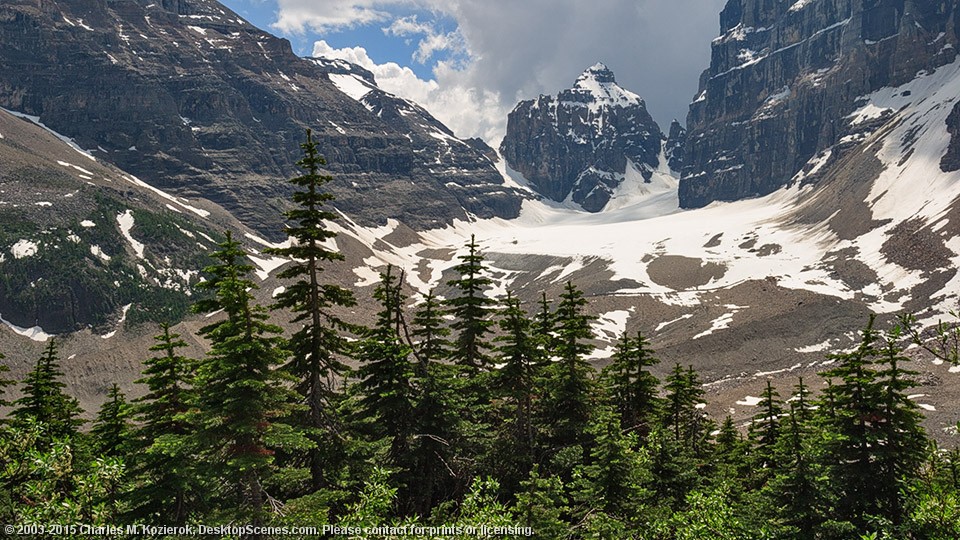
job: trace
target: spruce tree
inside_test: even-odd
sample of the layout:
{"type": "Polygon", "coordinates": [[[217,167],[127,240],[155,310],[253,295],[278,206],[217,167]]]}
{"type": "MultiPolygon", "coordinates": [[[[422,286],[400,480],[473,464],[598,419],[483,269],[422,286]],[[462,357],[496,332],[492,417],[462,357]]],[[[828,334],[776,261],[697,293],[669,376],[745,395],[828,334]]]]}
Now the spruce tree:
{"type": "Polygon", "coordinates": [[[107,399],[99,410],[91,431],[93,445],[97,453],[102,456],[125,458],[130,449],[131,437],[131,431],[130,418],[132,413],[131,406],[127,402],[125,395],[115,382],[108,393],[107,399]]]}
{"type": "Polygon", "coordinates": [[[377,432],[375,436],[388,438],[390,447],[389,458],[394,466],[407,455],[413,426],[416,392],[412,385],[414,376],[414,365],[410,362],[411,347],[404,342],[401,336],[402,313],[404,298],[392,266],[388,266],[385,272],[381,273],[381,281],[374,293],[374,297],[380,304],[381,308],[375,325],[358,345],[356,356],[361,363],[358,373],[360,380],[358,385],[362,394],[361,402],[365,416],[376,419],[377,432]]]}
{"type": "Polygon", "coordinates": [[[209,467],[226,485],[236,504],[223,508],[230,519],[242,518],[247,524],[260,525],[266,522],[270,498],[264,488],[274,471],[274,455],[277,449],[303,449],[310,445],[300,432],[281,422],[294,411],[294,396],[288,388],[288,379],[275,369],[286,361],[285,341],[280,335],[281,329],[269,323],[266,309],[255,303],[250,291],[257,286],[247,278],[253,266],[241,263],[244,253],[229,232],[213,257],[220,262],[205,269],[210,278],[200,285],[214,293],[214,297],[197,302],[195,311],[207,313],[223,310],[225,318],[201,329],[199,333],[211,341],[211,349],[199,367],[197,379],[197,404],[199,411],[198,440],[209,467]]]}
{"type": "Polygon", "coordinates": [[[754,461],[756,467],[755,472],[758,476],[758,480],[762,483],[766,481],[770,469],[775,466],[774,445],[776,444],[780,429],[780,417],[783,412],[782,403],[779,398],[779,394],[772,386],[771,381],[767,380],[765,389],[760,396],[760,401],[757,405],[758,411],[753,417],[749,429],[750,438],[754,445],[755,454],[754,461]]]}
{"type": "Polygon", "coordinates": [[[877,360],[879,385],[882,393],[880,397],[880,411],[884,421],[879,423],[884,444],[876,449],[881,472],[881,503],[886,515],[890,516],[894,526],[900,526],[905,518],[904,496],[926,458],[928,439],[921,425],[923,417],[918,407],[908,396],[908,390],[916,386],[918,372],[901,367],[910,360],[905,356],[900,346],[901,330],[898,326],[884,337],[884,343],[877,360]]]}
{"type": "Polygon", "coordinates": [[[543,366],[549,365],[552,359],[553,351],[555,324],[555,314],[551,311],[551,307],[545,291],[541,291],[541,297],[539,303],[539,309],[534,318],[532,325],[533,333],[536,341],[538,353],[538,362],[543,366]]]}
{"type": "Polygon", "coordinates": [[[446,300],[449,314],[453,316],[452,329],[456,332],[455,345],[450,360],[474,373],[488,370],[490,366],[490,345],[486,337],[492,332],[495,301],[484,294],[493,281],[486,275],[482,254],[472,234],[467,246],[468,254],[457,257],[461,262],[452,268],[460,277],[447,282],[447,286],[453,287],[455,296],[446,300]]]}
{"type": "Polygon", "coordinates": [[[674,434],[674,439],[700,456],[706,450],[705,443],[709,423],[707,418],[699,407],[703,400],[703,389],[698,375],[690,365],[686,370],[678,362],[666,379],[664,387],[667,393],[664,399],[664,408],[662,414],[662,425],[674,434]]]}
{"type": "Polygon", "coordinates": [[[293,260],[278,275],[278,279],[293,280],[277,297],[274,308],[287,308],[295,315],[292,322],[301,326],[290,339],[291,359],[287,369],[298,378],[296,387],[307,407],[304,423],[314,444],[308,455],[312,489],[316,490],[333,482],[328,476],[335,473],[324,469],[337,466],[340,422],[335,415],[339,380],[347,372],[347,366],[340,359],[348,349],[343,333],[355,328],[343,320],[336,310],[356,305],[351,291],[331,283],[324,283],[320,276],[325,264],[343,260],[344,256],[328,244],[337,235],[327,225],[338,217],[329,206],[334,197],[323,187],[334,178],[320,172],[326,162],[319,152],[311,131],[307,130],[306,141],[300,145],[304,156],[296,163],[305,173],[290,180],[298,189],[291,198],[298,207],[283,213],[290,223],[284,231],[293,240],[289,247],[267,249],[268,253],[293,260]]]}
{"type": "Polygon", "coordinates": [[[898,346],[899,332],[894,332],[884,341],[874,327],[875,317],[871,316],[857,348],[851,352],[831,355],[839,364],[822,375],[840,380],[833,390],[826,424],[833,436],[827,440],[826,453],[832,464],[832,483],[838,490],[837,510],[840,517],[858,527],[864,527],[869,516],[884,516],[896,525],[903,520],[901,488],[916,476],[926,442],[925,436],[919,425],[919,415],[914,404],[907,398],[905,390],[913,386],[912,373],[899,367],[906,359],[898,346]]]}
{"type": "Polygon", "coordinates": [[[409,509],[415,515],[425,516],[440,502],[455,496],[458,484],[464,483],[461,468],[457,463],[457,456],[462,447],[460,423],[464,404],[457,391],[457,367],[443,362],[450,352],[449,331],[443,323],[441,306],[430,291],[414,316],[412,334],[415,341],[413,347],[417,360],[415,380],[415,405],[413,413],[413,433],[409,455],[411,489],[409,509]]]}
{"type": "Polygon", "coordinates": [[[147,393],[135,401],[135,418],[138,423],[133,435],[133,443],[137,451],[132,453],[130,459],[131,474],[137,487],[129,494],[130,516],[135,521],[155,523],[165,522],[176,526],[184,525],[192,511],[202,510],[194,449],[189,437],[193,429],[188,415],[195,396],[193,385],[197,362],[177,352],[188,345],[180,335],[172,332],[168,323],[161,325],[162,333],[154,337],[156,343],[149,348],[158,355],[146,360],[142,378],[135,382],[147,385],[147,393]]]}
{"type": "Polygon", "coordinates": [[[450,330],[444,323],[442,307],[431,289],[425,296],[422,304],[414,315],[412,332],[414,353],[418,362],[418,376],[426,375],[427,367],[433,362],[443,362],[451,355],[451,344],[449,340],[450,330]]]}
{"type": "Polygon", "coordinates": [[[593,368],[586,362],[586,357],[594,348],[588,341],[594,336],[590,324],[594,318],[584,313],[586,302],[582,293],[572,283],[567,282],[555,315],[556,333],[554,353],[558,360],[548,367],[544,383],[546,387],[541,408],[545,424],[549,427],[554,450],[580,444],[586,441],[586,428],[590,421],[595,396],[594,383],[592,378],[593,368]]]}
{"type": "Polygon", "coordinates": [[[610,393],[624,429],[637,432],[640,437],[645,437],[650,430],[659,408],[658,388],[659,380],[647,369],[660,363],[643,334],[638,332],[636,338],[631,340],[625,331],[616,345],[612,363],[605,368],[605,378],[608,382],[610,393]]]}
{"type": "Polygon", "coordinates": [[[495,373],[493,383],[497,406],[496,440],[494,453],[500,457],[494,467],[501,480],[501,486],[511,492],[519,487],[520,483],[527,478],[534,462],[535,430],[533,415],[533,404],[535,399],[536,365],[538,355],[535,339],[531,332],[531,322],[518,299],[508,292],[500,319],[501,335],[495,339],[500,368],[495,373]]]}
{"type": "MultiPolygon", "coordinates": [[[[14,381],[5,378],[4,374],[9,372],[9,368],[6,364],[0,363],[0,407],[10,406],[12,404],[4,398],[6,392],[6,388],[14,384],[14,381]]],[[[4,355],[0,352],[0,360],[6,359],[4,355]]],[[[4,419],[0,419],[0,426],[6,421],[4,419]]]]}
{"type": "Polygon", "coordinates": [[[30,419],[44,425],[43,435],[38,439],[39,447],[46,448],[55,439],[72,439],[77,435],[78,429],[84,422],[78,418],[82,410],[77,400],[64,393],[65,384],[59,380],[63,375],[60,369],[58,353],[55,340],[51,339],[32,371],[27,375],[23,382],[22,397],[14,402],[14,409],[12,413],[14,423],[23,426],[28,424],[30,419]]]}

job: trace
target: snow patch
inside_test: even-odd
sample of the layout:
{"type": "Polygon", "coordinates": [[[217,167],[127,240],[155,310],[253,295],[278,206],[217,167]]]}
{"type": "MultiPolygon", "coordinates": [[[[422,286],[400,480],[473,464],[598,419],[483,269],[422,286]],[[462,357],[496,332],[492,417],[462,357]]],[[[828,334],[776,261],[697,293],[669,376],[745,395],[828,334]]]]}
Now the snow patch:
{"type": "Polygon", "coordinates": [[[135,224],[133,215],[131,210],[128,209],[123,213],[117,215],[117,221],[121,232],[133,249],[138,258],[143,259],[144,255],[145,245],[132,238],[131,231],[135,224]]]}
{"type": "Polygon", "coordinates": [[[16,333],[20,335],[28,338],[34,341],[42,342],[46,341],[54,336],[45,332],[40,326],[36,326],[29,328],[20,327],[6,320],[0,314],[0,321],[16,333]]]}
{"type": "Polygon", "coordinates": [[[37,243],[26,239],[22,239],[11,246],[10,251],[15,259],[20,259],[33,256],[38,252],[39,248],[37,243]]]}

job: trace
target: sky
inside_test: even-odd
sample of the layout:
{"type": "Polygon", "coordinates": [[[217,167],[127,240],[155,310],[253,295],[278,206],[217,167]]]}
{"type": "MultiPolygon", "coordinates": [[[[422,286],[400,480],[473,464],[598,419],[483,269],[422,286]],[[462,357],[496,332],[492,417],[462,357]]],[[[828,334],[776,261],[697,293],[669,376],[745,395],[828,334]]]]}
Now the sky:
{"type": "Polygon", "coordinates": [[[479,136],[496,148],[503,136],[507,115],[519,101],[569,88],[583,70],[599,61],[612,68],[620,85],[642,96],[650,112],[665,131],[674,117],[684,123],[688,105],[696,93],[699,75],[709,65],[711,40],[719,34],[719,14],[726,0],[220,0],[251,23],[271,33],[289,39],[298,55],[342,58],[372,70],[381,89],[418,102],[462,138],[479,136]]]}

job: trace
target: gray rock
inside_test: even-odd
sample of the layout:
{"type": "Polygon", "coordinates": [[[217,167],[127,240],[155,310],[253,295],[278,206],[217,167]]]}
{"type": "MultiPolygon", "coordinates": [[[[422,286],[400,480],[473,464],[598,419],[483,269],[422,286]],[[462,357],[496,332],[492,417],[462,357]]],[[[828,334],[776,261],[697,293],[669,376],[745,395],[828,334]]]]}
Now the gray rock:
{"type": "Polygon", "coordinates": [[[617,85],[612,71],[602,64],[596,64],[580,75],[573,88],[561,92],[556,96],[541,95],[537,99],[520,102],[508,116],[507,132],[499,150],[508,164],[523,175],[539,193],[552,200],[563,201],[569,197],[588,211],[598,212],[605,206],[614,190],[622,181],[629,159],[648,179],[659,164],[662,136],[660,129],[647,111],[641,98],[617,85]]]}
{"type": "Polygon", "coordinates": [[[180,195],[212,199],[270,238],[282,238],[282,212],[290,189],[285,180],[300,173],[295,165],[306,129],[313,128],[335,180],[331,188],[337,198],[336,206],[362,224],[382,223],[388,215],[417,228],[439,226],[471,213],[480,216],[516,217],[521,198],[505,187],[494,166],[483,153],[460,141],[421,108],[377,90],[358,102],[339,90],[330,79],[333,74],[353,76],[373,85],[372,73],[344,62],[301,59],[292,52],[289,42],[262,32],[214,0],[169,0],[165,1],[103,0],[11,0],[0,3],[0,106],[41,117],[45,124],[147,182],[180,195]]]}
{"type": "Polygon", "coordinates": [[[819,152],[836,144],[843,137],[866,126],[851,127],[846,117],[859,106],[857,99],[886,86],[897,86],[913,79],[920,70],[932,70],[954,60],[958,43],[957,14],[960,6],[956,0],[847,0],[783,1],[730,0],[721,14],[721,36],[713,41],[711,65],[701,76],[699,93],[690,107],[687,125],[689,132],[679,193],[682,208],[700,207],[717,200],[728,201],[767,194],[789,183],[794,174],[819,152]]]}

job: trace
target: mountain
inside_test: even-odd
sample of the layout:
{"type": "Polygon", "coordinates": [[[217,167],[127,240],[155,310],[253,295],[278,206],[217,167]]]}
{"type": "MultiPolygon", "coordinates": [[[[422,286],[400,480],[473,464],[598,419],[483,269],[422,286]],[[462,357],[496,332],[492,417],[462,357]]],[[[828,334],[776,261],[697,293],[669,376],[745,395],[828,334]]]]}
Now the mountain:
{"type": "Polygon", "coordinates": [[[662,179],[653,180],[654,173],[670,175],[662,153],[663,134],[646,109],[644,101],[637,95],[619,86],[612,71],[601,62],[585,70],[577,79],[573,87],[553,96],[542,95],[535,99],[520,102],[508,116],[506,134],[500,148],[501,155],[512,169],[522,174],[535,190],[549,199],[559,202],[569,200],[592,212],[600,211],[615,197],[628,176],[642,177],[638,183],[663,183],[662,179]]]}
{"type": "Polygon", "coordinates": [[[792,182],[797,171],[819,154],[836,145],[866,137],[882,124],[897,110],[876,111],[851,122],[851,115],[863,106],[867,96],[884,88],[899,87],[923,73],[930,73],[953,62],[957,56],[959,3],[954,0],[807,0],[768,2],[729,0],[720,17],[721,36],[713,41],[710,67],[701,75],[700,88],[688,116],[689,139],[679,197],[682,208],[697,208],[714,201],[730,201],[770,193],[792,182]]]}
{"type": "Polygon", "coordinates": [[[213,248],[223,226],[236,223],[223,210],[207,202],[176,197],[144,184],[139,178],[104,163],[75,146],[69,139],[43,128],[36,118],[19,118],[0,109],[0,263],[0,320],[22,336],[43,340],[49,335],[91,329],[110,338],[118,323],[175,320],[186,315],[202,268],[211,262],[207,254],[213,248]]]}
{"type": "Polygon", "coordinates": [[[203,197],[218,204],[268,238],[283,240],[281,216],[290,190],[283,180],[299,173],[295,166],[306,129],[313,129],[336,180],[332,187],[341,209],[367,225],[383,224],[389,215],[417,228],[437,227],[459,217],[516,217],[521,197],[507,187],[484,151],[456,138],[423,109],[375,89],[369,74],[351,74],[333,63],[296,57],[287,41],[262,32],[214,0],[11,0],[0,5],[0,107],[39,117],[43,123],[100,157],[154,186],[185,197],[203,197]]]}

